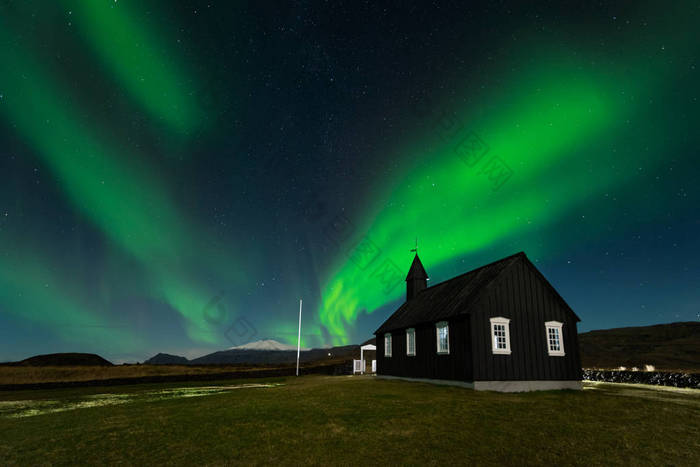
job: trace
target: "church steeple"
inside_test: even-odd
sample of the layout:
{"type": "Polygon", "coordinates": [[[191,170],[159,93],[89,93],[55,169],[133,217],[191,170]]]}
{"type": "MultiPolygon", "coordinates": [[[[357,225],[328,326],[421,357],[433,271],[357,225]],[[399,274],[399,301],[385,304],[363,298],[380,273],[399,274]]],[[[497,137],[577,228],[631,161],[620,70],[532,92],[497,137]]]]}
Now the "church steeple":
{"type": "Polygon", "coordinates": [[[419,292],[427,287],[427,282],[428,276],[416,252],[415,256],[406,278],[406,301],[410,300],[416,296],[419,292]]]}

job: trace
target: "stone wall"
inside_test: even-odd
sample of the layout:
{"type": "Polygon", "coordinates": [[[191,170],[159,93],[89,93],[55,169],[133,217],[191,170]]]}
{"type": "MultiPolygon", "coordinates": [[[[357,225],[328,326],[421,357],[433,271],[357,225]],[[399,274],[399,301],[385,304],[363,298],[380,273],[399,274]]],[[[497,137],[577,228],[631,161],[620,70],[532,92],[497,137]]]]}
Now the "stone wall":
{"type": "Polygon", "coordinates": [[[593,381],[640,384],[659,385],[683,388],[689,388],[700,389],[700,373],[681,373],[650,371],[632,371],[583,369],[583,379],[593,381]]]}

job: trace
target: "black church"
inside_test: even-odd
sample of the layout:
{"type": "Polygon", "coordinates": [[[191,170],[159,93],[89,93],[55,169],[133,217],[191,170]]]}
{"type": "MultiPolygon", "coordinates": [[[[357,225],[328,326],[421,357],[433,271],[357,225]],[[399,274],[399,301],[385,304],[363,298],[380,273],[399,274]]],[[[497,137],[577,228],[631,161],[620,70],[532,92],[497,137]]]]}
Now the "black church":
{"type": "Polygon", "coordinates": [[[381,377],[411,379],[466,386],[477,390],[514,391],[561,389],[580,389],[582,376],[576,324],[581,320],[523,252],[520,252],[427,288],[428,276],[417,254],[406,277],[406,301],[376,330],[377,375],[381,377]]]}

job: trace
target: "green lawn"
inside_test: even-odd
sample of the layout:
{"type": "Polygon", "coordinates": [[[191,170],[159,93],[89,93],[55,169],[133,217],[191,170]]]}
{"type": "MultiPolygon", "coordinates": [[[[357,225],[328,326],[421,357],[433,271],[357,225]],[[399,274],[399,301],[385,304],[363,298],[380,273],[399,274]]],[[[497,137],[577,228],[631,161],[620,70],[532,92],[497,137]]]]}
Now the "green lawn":
{"type": "Polygon", "coordinates": [[[0,392],[0,464],[202,464],[396,464],[567,464],[700,465],[700,395],[691,391],[661,391],[606,384],[590,385],[583,391],[501,394],[426,384],[382,380],[371,377],[337,377],[309,376],[300,378],[149,385],[8,392],[0,392]]]}

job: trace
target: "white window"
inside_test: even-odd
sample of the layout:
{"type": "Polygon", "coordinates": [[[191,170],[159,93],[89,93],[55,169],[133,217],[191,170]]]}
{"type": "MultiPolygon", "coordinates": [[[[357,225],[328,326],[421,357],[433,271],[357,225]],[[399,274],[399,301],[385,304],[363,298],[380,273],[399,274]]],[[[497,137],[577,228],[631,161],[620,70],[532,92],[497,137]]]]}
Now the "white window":
{"type": "Polygon", "coordinates": [[[384,337],[385,354],[384,352],[385,357],[391,357],[392,355],[392,337],[391,333],[386,333],[384,337]]]}
{"type": "Polygon", "coordinates": [[[563,323],[555,321],[549,321],[545,323],[547,344],[548,354],[551,356],[565,356],[562,329],[563,323]]]}
{"type": "Polygon", "coordinates": [[[415,330],[414,328],[410,328],[406,330],[406,343],[407,355],[410,356],[415,356],[415,330]]]}
{"type": "Polygon", "coordinates": [[[499,354],[510,355],[511,353],[509,329],[509,325],[510,319],[502,317],[490,317],[491,329],[492,354],[499,354]]]}
{"type": "Polygon", "coordinates": [[[449,354],[449,330],[447,322],[440,322],[436,324],[437,348],[437,354],[449,354]]]}

